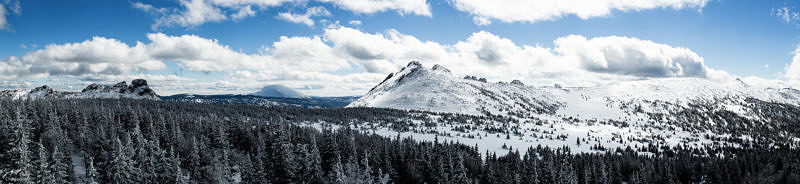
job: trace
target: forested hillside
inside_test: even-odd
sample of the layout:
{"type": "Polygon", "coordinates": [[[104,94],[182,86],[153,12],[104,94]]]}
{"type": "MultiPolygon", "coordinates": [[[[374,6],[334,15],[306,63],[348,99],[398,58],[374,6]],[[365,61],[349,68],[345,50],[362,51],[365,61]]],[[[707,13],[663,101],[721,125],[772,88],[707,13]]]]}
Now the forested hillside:
{"type": "MultiPolygon", "coordinates": [[[[738,148],[722,145],[694,148],[672,147],[645,153],[635,148],[610,150],[592,153],[571,153],[569,148],[549,148],[545,147],[511,148],[507,155],[479,152],[477,146],[441,141],[419,142],[409,138],[390,138],[362,131],[363,127],[353,129],[349,128],[367,122],[390,124],[400,132],[410,119],[423,119],[425,112],[371,108],[315,109],[274,108],[243,105],[202,104],[126,99],[82,99],[13,100],[0,99],[0,175],[3,183],[375,183],[677,183],[800,183],[800,151],[790,146],[778,144],[770,145],[753,144],[738,148]],[[321,127],[309,126],[310,123],[323,123],[321,127]],[[351,125],[336,129],[329,125],[351,125]],[[520,154],[518,149],[528,150],[520,154]]],[[[471,116],[445,114],[448,119],[474,123],[493,120],[471,116]]]]}

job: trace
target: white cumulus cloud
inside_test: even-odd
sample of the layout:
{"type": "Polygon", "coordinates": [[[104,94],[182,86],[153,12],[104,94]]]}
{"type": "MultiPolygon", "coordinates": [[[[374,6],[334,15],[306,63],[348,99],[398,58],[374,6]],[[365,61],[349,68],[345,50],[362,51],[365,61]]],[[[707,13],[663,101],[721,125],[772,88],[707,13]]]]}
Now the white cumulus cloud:
{"type": "MultiPolygon", "coordinates": [[[[256,15],[256,11],[291,4],[305,6],[309,0],[179,0],[180,8],[173,8],[157,7],[139,2],[134,2],[133,7],[155,16],[155,22],[150,28],[157,30],[163,27],[193,27],[201,25],[208,22],[218,22],[228,20],[239,20],[256,15]]],[[[395,11],[402,15],[410,14],[431,17],[430,5],[425,0],[315,0],[315,1],[332,5],[344,10],[360,14],[370,14],[389,11],[395,11]]],[[[326,15],[327,10],[319,9],[322,7],[314,7],[309,9],[312,13],[298,14],[286,12],[275,15],[280,19],[292,22],[313,25],[313,21],[309,17],[316,16],[326,15]],[[325,10],[320,12],[313,13],[321,10],[325,10]]]]}
{"type": "Polygon", "coordinates": [[[793,53],[795,54],[792,59],[791,63],[787,66],[786,65],[786,70],[785,77],[791,80],[796,80],[800,81],[800,47],[798,47],[793,53]]]}
{"type": "Polygon", "coordinates": [[[384,33],[376,33],[372,34],[362,32],[356,29],[345,27],[338,27],[325,30],[325,39],[331,43],[336,53],[364,68],[368,72],[383,73],[392,72],[412,60],[426,61],[441,60],[445,58],[439,58],[447,55],[445,47],[435,42],[424,42],[412,36],[402,34],[395,30],[389,30],[384,33]]]}
{"type": "Polygon", "coordinates": [[[164,8],[157,8],[151,5],[142,3],[140,2],[136,2],[132,4],[133,8],[138,9],[145,12],[156,15],[162,15],[167,13],[168,11],[168,9],[164,8]]]}
{"type": "Polygon", "coordinates": [[[255,16],[256,13],[249,4],[240,8],[237,12],[237,13],[231,15],[231,18],[235,20],[240,20],[249,17],[255,16]]]}
{"type": "Polygon", "coordinates": [[[315,22],[310,18],[312,17],[323,16],[330,16],[330,12],[326,9],[323,7],[312,7],[307,9],[305,13],[301,14],[297,14],[289,12],[287,12],[279,13],[277,17],[279,19],[293,23],[304,24],[308,26],[313,26],[315,22]]]}
{"type": "Polygon", "coordinates": [[[182,12],[159,17],[153,25],[153,29],[165,26],[171,26],[192,27],[200,25],[207,22],[220,22],[229,18],[224,14],[220,8],[211,5],[205,2],[205,0],[180,0],[180,4],[187,10],[182,12]]]}
{"type": "Polygon", "coordinates": [[[582,19],[607,16],[614,11],[639,11],[660,8],[671,8],[677,10],[687,8],[703,8],[710,0],[599,0],[496,0],[492,1],[480,0],[449,0],[450,4],[460,11],[467,12],[477,17],[474,19],[476,24],[481,25],[488,24],[489,18],[499,20],[506,23],[515,22],[525,22],[532,23],[558,19],[567,16],[576,16],[582,19]]]}
{"type": "Polygon", "coordinates": [[[490,24],[492,23],[491,19],[488,18],[483,16],[476,16],[472,18],[474,19],[473,20],[474,24],[481,26],[485,26],[490,24]]]}
{"type": "Polygon", "coordinates": [[[579,60],[585,70],[602,73],[612,73],[648,77],[706,77],[706,67],[702,58],[691,50],[679,47],[674,47],[645,40],[641,40],[636,38],[613,36],[588,39],[582,36],[576,35],[571,35],[559,38],[555,41],[556,51],[563,55],[565,59],[579,60]]]}
{"type": "Polygon", "coordinates": [[[43,49],[30,52],[20,57],[9,57],[0,62],[0,73],[7,78],[12,78],[43,77],[55,75],[60,75],[79,76],[85,74],[113,74],[139,72],[166,69],[166,65],[163,62],[150,58],[147,52],[146,44],[138,43],[131,47],[117,40],[100,37],[93,37],[92,39],[77,43],[71,43],[60,45],[48,45],[43,49]]]}
{"type": "Polygon", "coordinates": [[[432,16],[429,5],[426,0],[318,0],[322,2],[330,2],[343,9],[352,11],[358,13],[370,14],[374,13],[393,10],[398,12],[403,15],[408,14],[427,16],[432,16]]]}

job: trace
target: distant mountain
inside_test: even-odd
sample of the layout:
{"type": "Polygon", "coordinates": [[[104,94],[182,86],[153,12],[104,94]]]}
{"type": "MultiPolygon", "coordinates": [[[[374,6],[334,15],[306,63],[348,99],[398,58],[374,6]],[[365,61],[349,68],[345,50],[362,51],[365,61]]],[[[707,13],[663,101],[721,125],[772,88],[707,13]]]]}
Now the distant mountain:
{"type": "Polygon", "coordinates": [[[158,100],[159,99],[157,95],[148,85],[146,80],[142,79],[134,79],[129,86],[125,81],[112,85],[90,84],[80,92],[64,92],[55,90],[46,85],[29,90],[6,90],[0,91],[0,97],[19,99],[30,99],[53,98],[121,98],[144,99],[158,100]]]}
{"type": "Polygon", "coordinates": [[[252,95],[206,95],[184,94],[176,94],[178,95],[164,96],[159,97],[166,101],[186,102],[191,103],[216,104],[243,104],[277,107],[309,108],[341,108],[347,105],[353,101],[359,98],[359,96],[345,97],[311,97],[297,98],[275,97],[268,97],[252,95]]]}
{"type": "Polygon", "coordinates": [[[277,84],[272,84],[274,85],[269,85],[265,86],[258,91],[249,95],[252,95],[266,97],[276,97],[297,98],[305,98],[309,97],[293,89],[286,86],[277,84]]]}

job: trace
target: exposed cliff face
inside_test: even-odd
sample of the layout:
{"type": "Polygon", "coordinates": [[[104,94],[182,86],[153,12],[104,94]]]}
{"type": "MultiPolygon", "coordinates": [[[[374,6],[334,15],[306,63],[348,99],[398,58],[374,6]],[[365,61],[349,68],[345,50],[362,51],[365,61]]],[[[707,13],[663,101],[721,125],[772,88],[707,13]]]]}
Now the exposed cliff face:
{"type": "Polygon", "coordinates": [[[5,90],[0,92],[0,97],[3,97],[17,99],[28,99],[51,98],[125,98],[158,100],[159,99],[157,95],[148,85],[146,80],[142,79],[134,79],[129,86],[125,81],[113,85],[91,84],[79,92],[61,92],[53,89],[46,85],[29,90],[5,90]]]}

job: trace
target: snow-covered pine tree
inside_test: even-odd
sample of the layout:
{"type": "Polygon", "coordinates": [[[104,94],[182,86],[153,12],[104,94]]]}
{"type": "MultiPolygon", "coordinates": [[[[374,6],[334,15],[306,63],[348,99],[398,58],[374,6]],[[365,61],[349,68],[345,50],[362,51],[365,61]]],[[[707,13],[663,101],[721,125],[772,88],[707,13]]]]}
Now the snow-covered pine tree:
{"type": "Polygon", "coordinates": [[[464,165],[464,160],[462,155],[458,155],[456,161],[455,159],[455,164],[453,168],[454,170],[452,171],[453,175],[452,182],[455,183],[471,183],[471,181],[467,175],[467,171],[464,165]]]}
{"type": "Polygon", "coordinates": [[[570,161],[566,158],[571,156],[569,155],[565,155],[567,156],[563,156],[561,161],[561,165],[559,168],[559,178],[558,183],[565,184],[577,184],[578,182],[577,177],[573,168],[570,161]]]}
{"type": "Polygon", "coordinates": [[[372,166],[370,166],[369,160],[370,154],[365,152],[364,155],[364,156],[361,161],[361,167],[360,178],[364,181],[368,183],[372,183],[376,180],[373,179],[372,172],[372,166]]]}
{"type": "Polygon", "coordinates": [[[16,123],[15,133],[17,138],[15,144],[15,146],[12,151],[14,155],[15,163],[15,167],[8,173],[3,175],[3,179],[8,181],[26,184],[33,183],[34,178],[32,177],[34,172],[33,171],[34,167],[31,164],[32,157],[31,152],[29,149],[29,146],[31,142],[30,133],[30,121],[22,119],[17,119],[15,125],[16,123]]]}
{"type": "Polygon", "coordinates": [[[323,172],[321,164],[322,162],[319,148],[316,141],[316,137],[312,135],[310,139],[311,143],[310,144],[310,150],[308,154],[305,159],[306,163],[305,165],[306,169],[308,169],[311,174],[308,176],[310,181],[313,182],[320,182],[323,172]]]}
{"type": "Polygon", "coordinates": [[[100,183],[100,176],[96,169],[94,165],[94,158],[90,156],[88,160],[88,162],[86,170],[86,178],[85,180],[86,184],[96,184],[100,183]]]}
{"type": "Polygon", "coordinates": [[[189,169],[186,174],[190,176],[189,178],[193,180],[193,181],[197,181],[203,177],[202,170],[201,170],[203,166],[202,161],[202,159],[200,153],[200,149],[196,138],[194,136],[192,139],[192,144],[191,151],[188,157],[188,163],[189,169]]]}
{"type": "Polygon", "coordinates": [[[332,167],[328,175],[329,181],[329,182],[334,183],[343,183],[347,180],[347,176],[345,175],[343,167],[341,163],[341,158],[337,153],[335,156],[334,154],[334,159],[332,165],[332,167]]]}
{"type": "Polygon", "coordinates": [[[38,152],[37,164],[38,166],[35,173],[36,177],[35,178],[38,184],[39,183],[56,183],[55,174],[54,172],[50,172],[50,161],[51,159],[48,152],[44,146],[41,142],[41,141],[36,145],[39,147],[38,152]]]}
{"type": "Polygon", "coordinates": [[[117,138],[115,138],[114,143],[114,149],[112,155],[112,159],[108,165],[108,173],[110,182],[114,183],[123,184],[129,184],[138,183],[134,178],[134,167],[131,161],[131,157],[126,149],[126,146],[117,138]]]}
{"type": "Polygon", "coordinates": [[[277,136],[274,140],[273,138],[272,149],[272,154],[273,166],[274,178],[276,178],[278,183],[290,183],[296,179],[295,172],[296,174],[297,164],[294,158],[294,147],[289,139],[288,132],[281,124],[279,128],[276,132],[277,136]]]}

